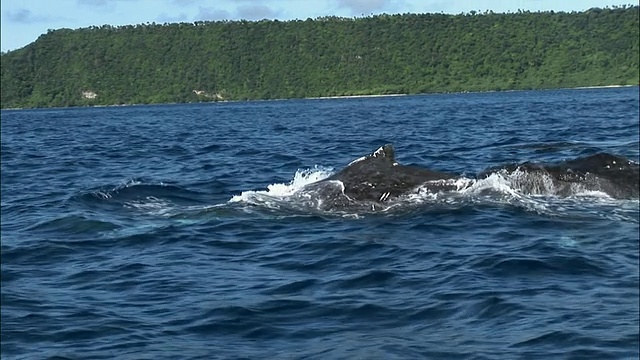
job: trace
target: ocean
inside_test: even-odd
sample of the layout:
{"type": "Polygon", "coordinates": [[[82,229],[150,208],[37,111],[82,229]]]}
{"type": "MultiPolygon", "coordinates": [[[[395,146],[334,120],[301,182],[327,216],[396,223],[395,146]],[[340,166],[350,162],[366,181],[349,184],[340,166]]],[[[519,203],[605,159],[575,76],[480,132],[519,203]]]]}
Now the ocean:
{"type": "Polygon", "coordinates": [[[399,163],[455,173],[469,179],[489,167],[526,162],[558,162],[604,152],[639,161],[639,87],[402,96],[19,110],[1,111],[1,355],[3,359],[619,359],[638,359],[640,346],[639,199],[615,199],[597,191],[570,194],[524,193],[499,176],[488,177],[465,191],[409,195],[386,207],[326,207],[294,196],[307,185],[335,173],[354,160],[390,142],[399,163]]]}

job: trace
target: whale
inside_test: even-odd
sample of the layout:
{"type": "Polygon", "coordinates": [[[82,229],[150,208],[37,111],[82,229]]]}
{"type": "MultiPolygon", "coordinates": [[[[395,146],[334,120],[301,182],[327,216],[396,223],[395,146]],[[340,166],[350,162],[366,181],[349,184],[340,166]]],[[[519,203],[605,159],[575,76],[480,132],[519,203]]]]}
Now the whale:
{"type": "Polygon", "coordinates": [[[525,194],[539,194],[563,196],[570,196],[583,191],[597,191],[602,192],[613,198],[639,198],[639,164],[622,156],[600,153],[556,163],[526,162],[495,166],[479,173],[471,178],[465,178],[455,173],[399,164],[395,157],[395,150],[392,144],[386,144],[371,153],[351,161],[344,168],[328,177],[304,187],[303,192],[314,192],[336,200],[336,191],[349,202],[364,202],[383,203],[405,195],[425,191],[433,193],[464,190],[476,182],[496,174],[508,179],[511,185],[515,190],[525,194]],[[459,178],[468,181],[458,182],[459,178]]]}
{"type": "Polygon", "coordinates": [[[453,190],[456,186],[444,181],[459,178],[456,174],[431,170],[415,166],[407,166],[399,164],[396,160],[394,147],[390,144],[386,144],[367,155],[353,160],[344,168],[338,172],[305,188],[308,190],[320,187],[329,183],[340,185],[342,193],[351,201],[363,201],[384,202],[416,190],[419,187],[429,183],[434,190],[440,191],[453,190]]]}
{"type": "Polygon", "coordinates": [[[605,153],[597,153],[574,159],[553,163],[529,162],[506,165],[490,168],[477,175],[479,179],[486,178],[494,174],[506,175],[513,179],[524,193],[543,193],[551,188],[556,195],[567,196],[574,194],[578,190],[598,191],[617,199],[638,198],[640,193],[639,163],[621,156],[605,153]],[[542,187],[541,182],[546,182],[542,187]]]}

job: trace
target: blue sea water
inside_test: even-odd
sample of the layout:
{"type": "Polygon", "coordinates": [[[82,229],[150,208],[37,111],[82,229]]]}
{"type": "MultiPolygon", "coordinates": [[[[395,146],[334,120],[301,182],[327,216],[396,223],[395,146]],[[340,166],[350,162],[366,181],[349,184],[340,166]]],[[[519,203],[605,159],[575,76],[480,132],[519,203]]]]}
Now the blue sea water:
{"type": "Polygon", "coordinates": [[[475,190],[455,196],[413,196],[392,209],[364,211],[359,208],[330,211],[292,196],[297,190],[387,143],[394,143],[398,162],[471,176],[491,166],[528,161],[561,161],[603,151],[639,160],[639,88],[504,92],[340,99],[323,99],[1,111],[1,354],[3,359],[230,359],[280,358],[299,359],[637,359],[639,355],[639,199],[616,200],[595,192],[566,197],[522,194],[495,178],[482,181],[475,190]]]}

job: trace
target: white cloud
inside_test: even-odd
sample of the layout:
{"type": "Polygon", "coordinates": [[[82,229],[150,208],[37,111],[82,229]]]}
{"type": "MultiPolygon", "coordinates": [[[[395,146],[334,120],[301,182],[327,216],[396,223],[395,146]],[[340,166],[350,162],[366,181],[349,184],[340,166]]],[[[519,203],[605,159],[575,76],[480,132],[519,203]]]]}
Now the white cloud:
{"type": "Polygon", "coordinates": [[[161,23],[167,23],[184,22],[188,21],[188,15],[184,13],[180,13],[176,15],[170,15],[166,13],[162,12],[157,18],[157,21],[161,23]]]}
{"type": "Polygon", "coordinates": [[[5,12],[4,15],[5,19],[9,22],[25,24],[46,23],[57,21],[61,20],[70,21],[70,19],[60,17],[50,16],[44,16],[35,14],[28,9],[20,8],[20,9],[5,12]]]}
{"type": "Polygon", "coordinates": [[[394,0],[337,0],[337,4],[339,8],[347,8],[354,15],[368,15],[375,12],[391,12],[402,7],[402,1],[394,0]]]}
{"type": "Polygon", "coordinates": [[[219,20],[230,19],[231,15],[228,11],[214,8],[210,7],[203,7],[199,6],[197,15],[192,19],[195,21],[214,21],[219,20]]]}
{"type": "Polygon", "coordinates": [[[263,5],[253,5],[249,6],[244,6],[238,7],[237,11],[238,17],[243,19],[250,20],[272,19],[277,17],[279,14],[278,10],[277,12],[268,7],[263,5]]]}

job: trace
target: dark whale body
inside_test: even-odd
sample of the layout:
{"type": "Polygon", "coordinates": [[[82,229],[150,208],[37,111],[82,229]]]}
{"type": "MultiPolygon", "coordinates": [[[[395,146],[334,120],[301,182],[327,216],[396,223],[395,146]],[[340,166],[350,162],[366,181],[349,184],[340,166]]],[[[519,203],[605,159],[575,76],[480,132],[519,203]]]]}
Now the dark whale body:
{"type": "MultiPolygon", "coordinates": [[[[475,179],[482,179],[495,174],[501,174],[510,177],[513,186],[523,193],[537,193],[569,196],[578,191],[590,190],[603,192],[614,198],[637,198],[639,193],[639,168],[637,163],[623,157],[607,154],[596,154],[586,157],[554,164],[545,164],[529,162],[491,168],[479,174],[475,179]]],[[[340,171],[327,178],[306,186],[305,190],[316,191],[320,193],[329,193],[326,189],[335,190],[338,183],[340,192],[351,201],[385,202],[396,197],[415,192],[420,188],[433,192],[460,190],[455,181],[460,176],[450,173],[430,170],[423,168],[398,164],[395,159],[395,152],[391,144],[386,144],[371,154],[353,161],[340,171]]]]}
{"type": "MultiPolygon", "coordinates": [[[[353,161],[342,170],[321,181],[323,182],[339,180],[344,186],[344,194],[352,200],[364,200],[381,202],[404,194],[430,181],[451,179],[458,177],[452,174],[434,171],[418,167],[400,165],[395,160],[395,153],[392,144],[386,144],[371,154],[353,161]]],[[[445,190],[446,184],[441,184],[442,190],[445,190]]]]}
{"type": "Polygon", "coordinates": [[[593,155],[553,164],[527,162],[520,164],[513,164],[489,169],[479,174],[477,178],[484,178],[499,172],[510,174],[517,172],[525,174],[528,179],[544,177],[550,180],[552,185],[556,188],[558,195],[570,195],[572,188],[579,187],[586,190],[601,191],[614,198],[639,198],[640,187],[639,164],[624,157],[603,153],[593,155]]]}

